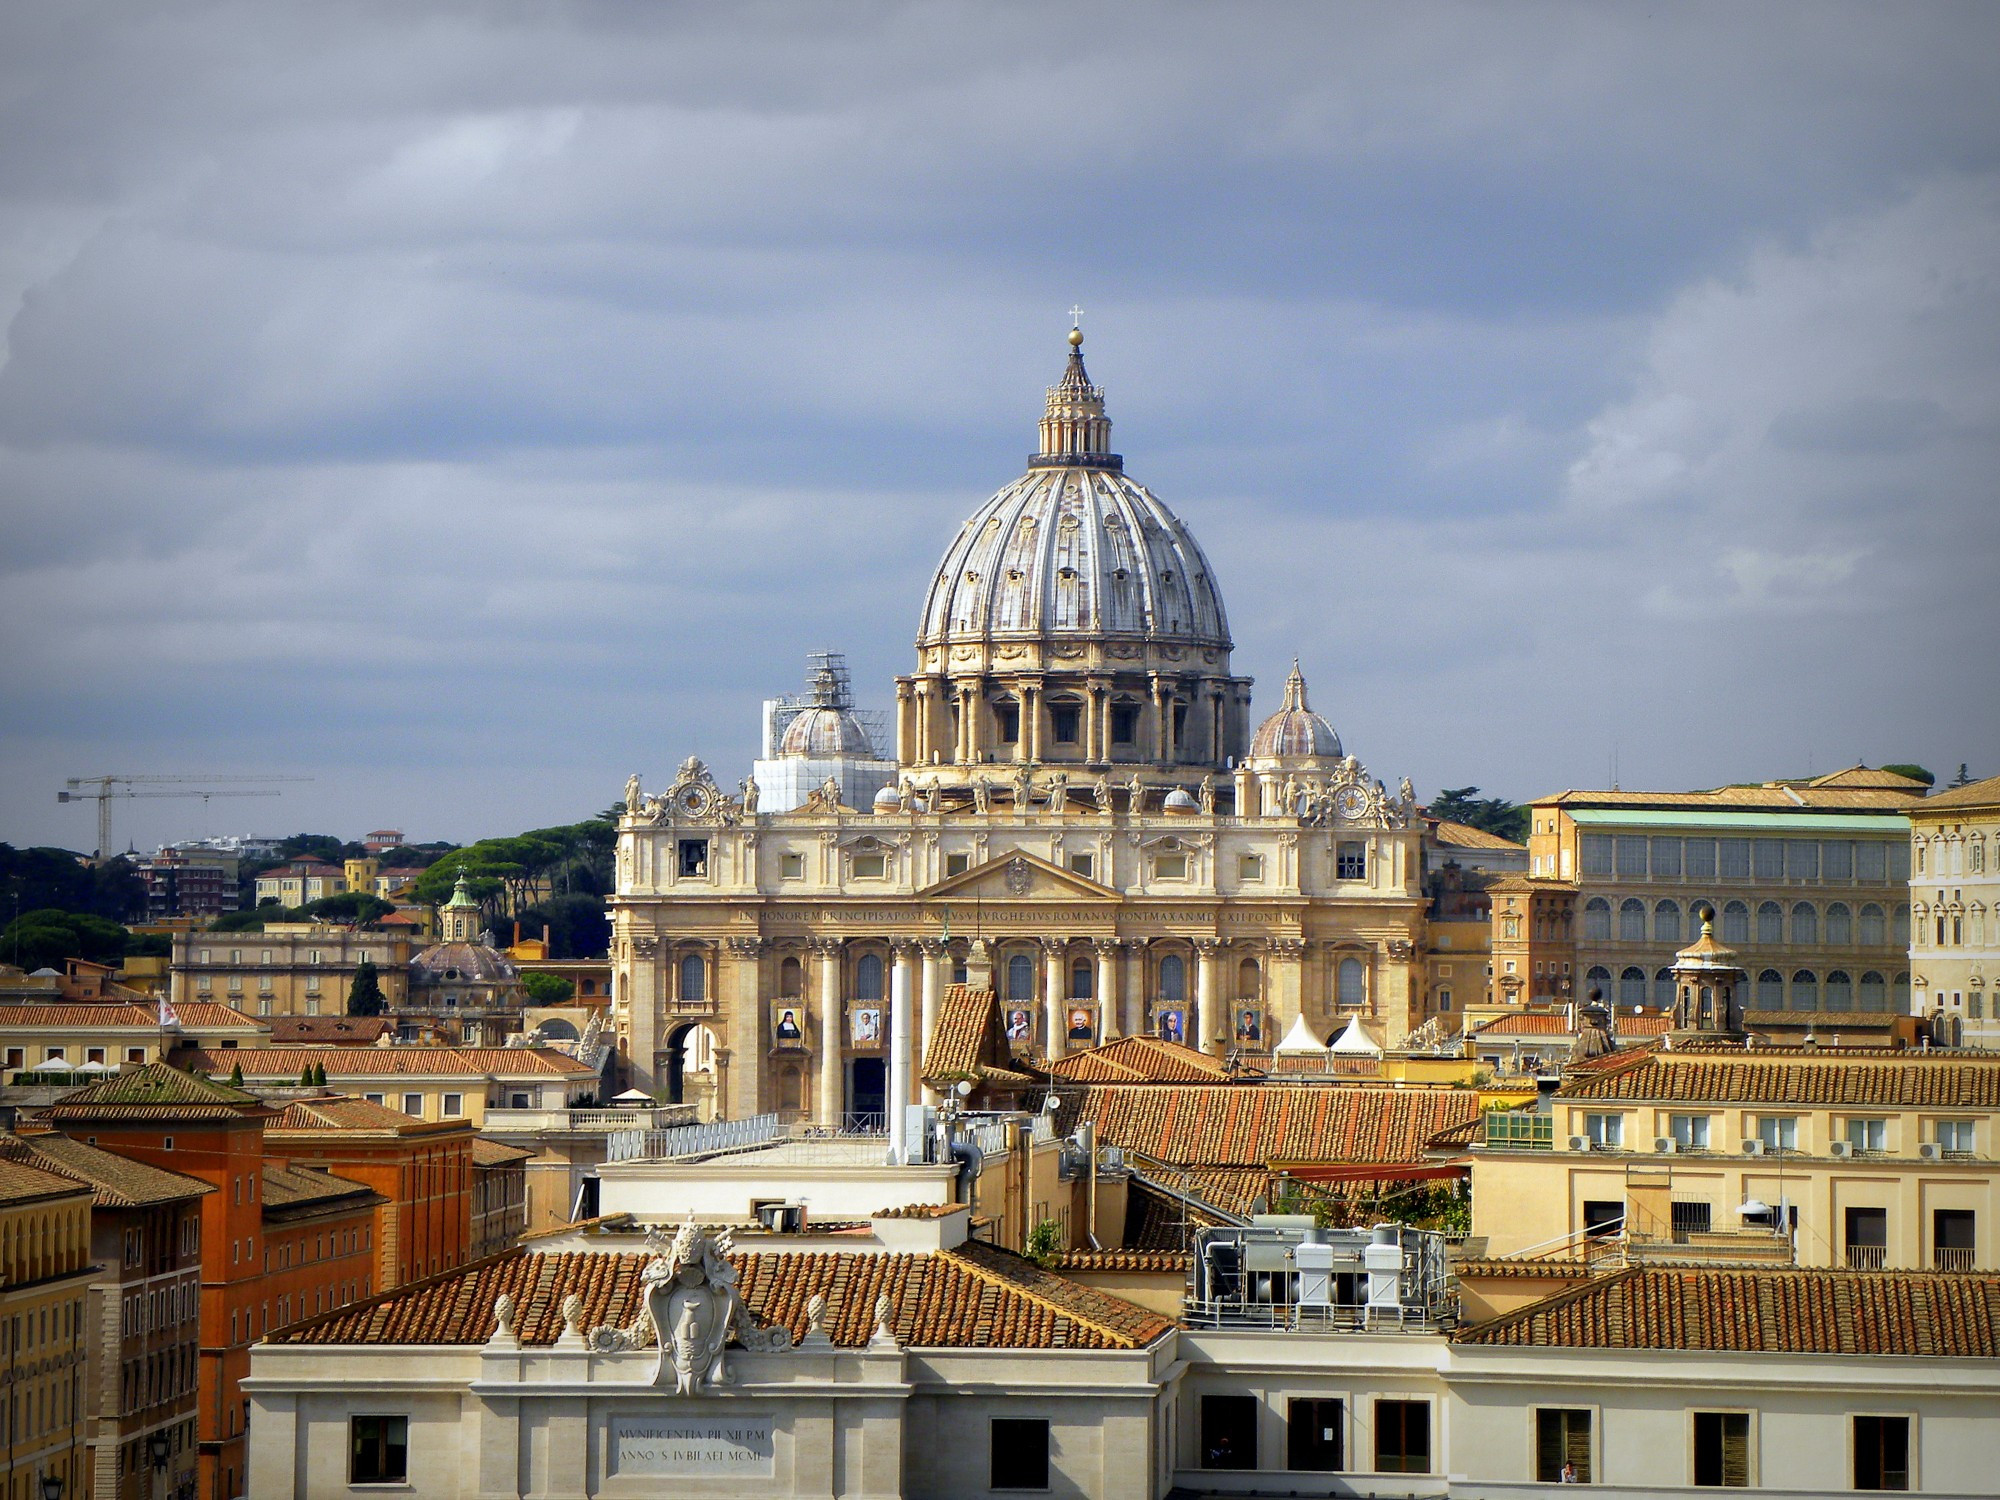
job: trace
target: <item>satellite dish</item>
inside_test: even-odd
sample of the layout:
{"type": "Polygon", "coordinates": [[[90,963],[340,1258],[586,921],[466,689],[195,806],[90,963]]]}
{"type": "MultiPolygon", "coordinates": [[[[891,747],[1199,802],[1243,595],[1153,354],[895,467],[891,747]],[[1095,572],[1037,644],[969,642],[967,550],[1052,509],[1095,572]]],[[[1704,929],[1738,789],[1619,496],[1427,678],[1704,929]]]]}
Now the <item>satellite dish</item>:
{"type": "Polygon", "coordinates": [[[1045,1113],[1053,1114],[1060,1109],[1060,1100],[1057,1094],[1051,1092],[1044,1101],[1043,1109],[1045,1113]]]}
{"type": "Polygon", "coordinates": [[[968,1097],[972,1091],[972,1084],[970,1080],[962,1079],[955,1086],[955,1091],[960,1098],[968,1097]]]}

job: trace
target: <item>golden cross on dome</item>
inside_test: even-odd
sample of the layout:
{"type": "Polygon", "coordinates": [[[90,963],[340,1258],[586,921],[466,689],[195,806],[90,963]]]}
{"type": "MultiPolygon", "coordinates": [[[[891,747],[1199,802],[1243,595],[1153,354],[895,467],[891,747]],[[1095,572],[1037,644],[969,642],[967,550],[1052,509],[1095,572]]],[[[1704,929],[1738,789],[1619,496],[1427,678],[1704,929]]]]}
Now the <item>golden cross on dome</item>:
{"type": "Polygon", "coordinates": [[[1083,310],[1080,306],[1075,305],[1069,310],[1073,320],[1073,327],[1080,327],[1080,321],[1083,314],[1083,310]]]}

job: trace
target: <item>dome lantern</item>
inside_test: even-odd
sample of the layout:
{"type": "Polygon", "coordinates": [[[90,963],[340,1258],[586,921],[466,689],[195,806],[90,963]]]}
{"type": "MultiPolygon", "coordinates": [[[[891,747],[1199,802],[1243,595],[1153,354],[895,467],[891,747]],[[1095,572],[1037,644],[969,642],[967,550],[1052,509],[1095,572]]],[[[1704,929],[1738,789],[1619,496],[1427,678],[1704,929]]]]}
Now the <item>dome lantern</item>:
{"type": "Polygon", "coordinates": [[[1063,377],[1047,391],[1045,414],[1040,423],[1040,452],[1030,458],[1030,467],[1074,466],[1121,470],[1123,458],[1109,451],[1111,423],[1105,411],[1103,390],[1091,384],[1081,356],[1082,332],[1074,326],[1069,335],[1070,351],[1063,377]]]}

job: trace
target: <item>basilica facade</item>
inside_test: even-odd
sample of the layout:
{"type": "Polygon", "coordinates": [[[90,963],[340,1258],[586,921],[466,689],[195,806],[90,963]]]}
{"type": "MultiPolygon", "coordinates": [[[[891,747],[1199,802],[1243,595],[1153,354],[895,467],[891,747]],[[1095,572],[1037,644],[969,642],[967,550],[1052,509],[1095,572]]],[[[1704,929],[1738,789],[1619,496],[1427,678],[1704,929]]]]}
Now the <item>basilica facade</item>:
{"type": "Polygon", "coordinates": [[[988,983],[999,998],[1011,1047],[1036,1060],[1142,1030],[1223,1054],[1266,1053],[1300,1015],[1324,1038],[1356,1016],[1391,1045],[1422,1021],[1423,831],[1408,780],[1392,791],[1347,753],[1293,665],[1276,712],[1254,719],[1250,678],[1236,673],[1220,585],[1187,525],[1126,472],[1074,330],[1066,370],[1050,391],[1028,472],[977,509],[948,546],[919,614],[916,670],[897,680],[893,747],[874,747],[859,722],[817,737],[872,764],[893,759],[897,776],[860,806],[847,805],[839,775],[785,811],[764,810],[754,776],[730,791],[696,758],[652,795],[631,777],[620,827],[614,907],[614,1020],[634,1084],[733,1118],[768,1111],[829,1126],[868,1122],[919,1096],[923,1046],[948,983],[988,983]]]}

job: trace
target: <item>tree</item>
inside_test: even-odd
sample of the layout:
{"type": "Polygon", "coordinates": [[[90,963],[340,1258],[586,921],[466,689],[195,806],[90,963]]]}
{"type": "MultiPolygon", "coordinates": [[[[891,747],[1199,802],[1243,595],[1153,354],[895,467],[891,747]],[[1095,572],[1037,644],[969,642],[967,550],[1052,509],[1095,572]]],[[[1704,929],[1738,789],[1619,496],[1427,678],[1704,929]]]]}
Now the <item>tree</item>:
{"type": "Polygon", "coordinates": [[[1890,773],[1903,776],[1920,782],[1927,786],[1934,786],[1936,779],[1932,772],[1920,765],[1912,763],[1885,764],[1881,769],[1890,773]]]}
{"type": "Polygon", "coordinates": [[[352,923],[358,925],[368,924],[394,911],[394,904],[368,893],[360,891],[350,891],[319,899],[289,910],[286,915],[288,920],[317,920],[352,923]]]}
{"type": "Polygon", "coordinates": [[[537,1006],[559,1006],[565,1004],[574,997],[575,987],[573,981],[545,972],[529,972],[523,976],[523,982],[532,1003],[537,1006]]]}
{"type": "Polygon", "coordinates": [[[1961,762],[1955,776],[1948,785],[1953,789],[1969,785],[1973,780],[1969,772],[1969,763],[1961,762]]]}
{"type": "Polygon", "coordinates": [[[43,908],[25,912],[0,931],[0,960],[16,964],[30,972],[43,968],[61,969],[66,959],[78,958],[97,963],[116,964],[126,956],[132,935],[121,925],[90,913],[43,908]]]}
{"type": "Polygon", "coordinates": [[[351,844],[333,835],[301,833],[282,839],[278,845],[278,853],[284,861],[302,858],[312,858],[331,863],[339,863],[349,857],[360,857],[362,850],[360,844],[351,844]]]}
{"type": "Polygon", "coordinates": [[[358,966],[351,986],[346,1009],[348,1015],[362,1017],[381,1015],[387,1008],[387,1004],[379,983],[375,966],[372,961],[364,958],[358,966]]]}
{"type": "Polygon", "coordinates": [[[1518,842],[1525,842],[1529,831],[1527,810],[1502,798],[1478,798],[1479,786],[1441,790],[1426,809],[1432,817],[1464,824],[1518,842]]]}
{"type": "Polygon", "coordinates": [[[605,901],[600,895],[571,894],[540,902],[518,913],[523,937],[539,936],[544,926],[548,929],[550,945],[549,958],[601,958],[608,950],[609,925],[605,901]]]}

